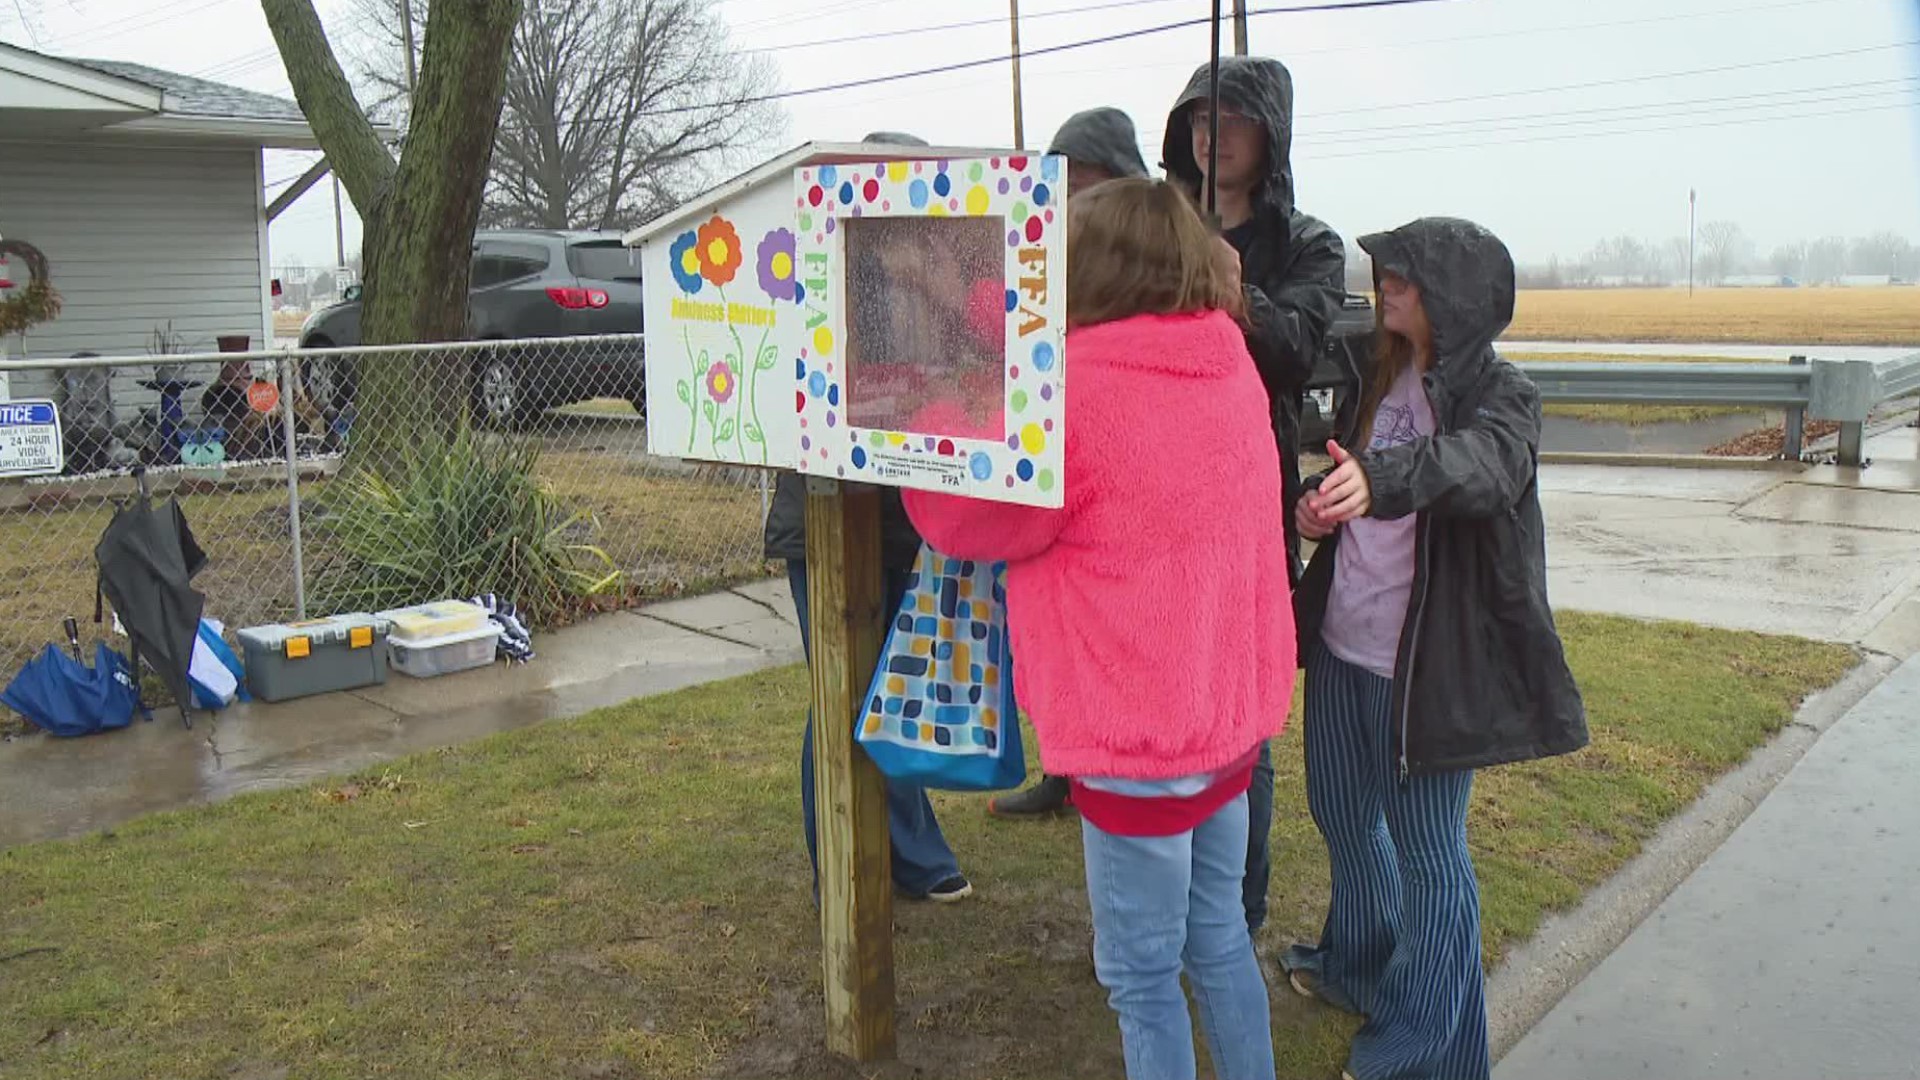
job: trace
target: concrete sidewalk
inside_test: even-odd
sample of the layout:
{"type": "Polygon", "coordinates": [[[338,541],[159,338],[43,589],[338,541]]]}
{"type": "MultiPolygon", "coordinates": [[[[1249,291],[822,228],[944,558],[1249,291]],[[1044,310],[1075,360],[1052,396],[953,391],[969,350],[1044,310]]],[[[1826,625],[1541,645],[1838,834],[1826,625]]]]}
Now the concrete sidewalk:
{"type": "Polygon", "coordinates": [[[1920,1077],[1920,1027],[1913,1014],[1920,987],[1920,923],[1911,910],[1920,882],[1920,658],[1909,660],[1831,727],[1733,835],[1499,1063],[1497,1080],[1589,1080],[1826,1077],[1873,1078],[1920,1077]]]}
{"type": "Polygon", "coordinates": [[[394,672],[383,686],[274,705],[240,705],[213,716],[200,714],[192,731],[183,730],[171,708],[155,720],[109,736],[76,740],[30,737],[0,745],[0,847],[87,833],[145,813],[193,805],[252,790],[294,785],[506,730],[802,660],[789,587],[783,579],[599,618],[587,624],[535,636],[536,661],[421,681],[394,672]]]}
{"type": "Polygon", "coordinates": [[[1920,443],[1920,428],[1894,427],[1877,435],[1867,445],[1875,463],[1865,471],[1783,464],[1735,467],[1627,467],[1600,465],[1543,465],[1540,480],[1549,533],[1550,592],[1555,608],[1606,612],[1846,642],[1901,657],[1920,651],[1920,443]]]}

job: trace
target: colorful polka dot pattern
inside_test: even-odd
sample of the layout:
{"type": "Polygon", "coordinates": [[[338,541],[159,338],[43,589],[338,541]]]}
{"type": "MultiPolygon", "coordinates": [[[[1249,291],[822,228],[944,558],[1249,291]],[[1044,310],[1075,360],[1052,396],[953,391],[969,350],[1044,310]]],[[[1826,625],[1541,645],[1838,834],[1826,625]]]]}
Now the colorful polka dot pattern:
{"type": "MultiPolygon", "coordinates": [[[[949,558],[922,548],[902,609],[895,613],[882,660],[869,692],[857,735],[863,744],[888,743],[943,755],[997,758],[1007,746],[1005,726],[1017,722],[1012,712],[1005,609],[1004,564],[986,564],[949,558]]],[[[1012,751],[1019,752],[1016,734],[1012,751]]]]}
{"type": "Polygon", "coordinates": [[[1063,441],[1065,402],[1065,226],[1061,161],[1054,157],[1015,156],[972,161],[934,160],[827,165],[796,170],[795,204],[801,266],[826,265],[826,289],[808,288],[806,329],[796,368],[795,405],[803,435],[802,472],[1048,507],[1063,505],[1063,441]],[[835,220],[862,216],[999,217],[1005,225],[1006,322],[1005,437],[981,440],[930,437],[920,433],[863,430],[844,423],[843,371],[837,371],[842,305],[831,293],[843,283],[835,220]]]}

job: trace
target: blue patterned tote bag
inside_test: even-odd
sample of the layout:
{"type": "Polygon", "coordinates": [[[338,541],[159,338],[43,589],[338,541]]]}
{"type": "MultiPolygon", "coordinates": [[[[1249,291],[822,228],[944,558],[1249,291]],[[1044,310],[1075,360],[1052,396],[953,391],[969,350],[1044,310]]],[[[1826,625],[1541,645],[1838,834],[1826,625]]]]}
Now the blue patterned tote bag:
{"type": "Polygon", "coordinates": [[[1020,787],[1026,771],[1014,695],[1005,598],[1005,564],[968,561],[945,556],[922,544],[901,609],[894,615],[856,732],[857,739],[884,774],[893,779],[941,790],[990,791],[1020,787]]]}

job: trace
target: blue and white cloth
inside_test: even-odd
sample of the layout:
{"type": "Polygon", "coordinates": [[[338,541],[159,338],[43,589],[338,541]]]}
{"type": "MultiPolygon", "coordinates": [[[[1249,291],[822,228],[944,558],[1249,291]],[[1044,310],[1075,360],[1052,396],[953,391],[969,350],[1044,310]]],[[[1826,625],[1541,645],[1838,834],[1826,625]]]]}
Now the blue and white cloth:
{"type": "Polygon", "coordinates": [[[497,647],[497,656],[511,663],[525,663],[535,658],[530,631],[521,618],[516,606],[492,593],[473,598],[471,602],[487,610],[492,621],[502,628],[497,647]]]}

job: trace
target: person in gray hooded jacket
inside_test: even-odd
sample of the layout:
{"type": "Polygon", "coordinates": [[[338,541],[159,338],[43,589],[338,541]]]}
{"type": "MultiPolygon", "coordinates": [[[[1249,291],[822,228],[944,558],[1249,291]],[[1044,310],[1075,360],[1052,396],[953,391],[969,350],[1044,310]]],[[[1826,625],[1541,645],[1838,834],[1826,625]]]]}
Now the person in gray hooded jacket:
{"type": "MultiPolygon", "coordinates": [[[[1116,108],[1103,107],[1077,112],[1064,123],[1053,138],[1047,153],[1066,157],[1069,199],[1099,183],[1122,178],[1144,178],[1149,173],[1139,147],[1137,129],[1128,114],[1116,108]]],[[[989,801],[989,812],[1002,817],[1030,817],[1058,813],[1069,803],[1070,787],[1067,777],[1047,775],[1030,789],[989,801]]]]}

